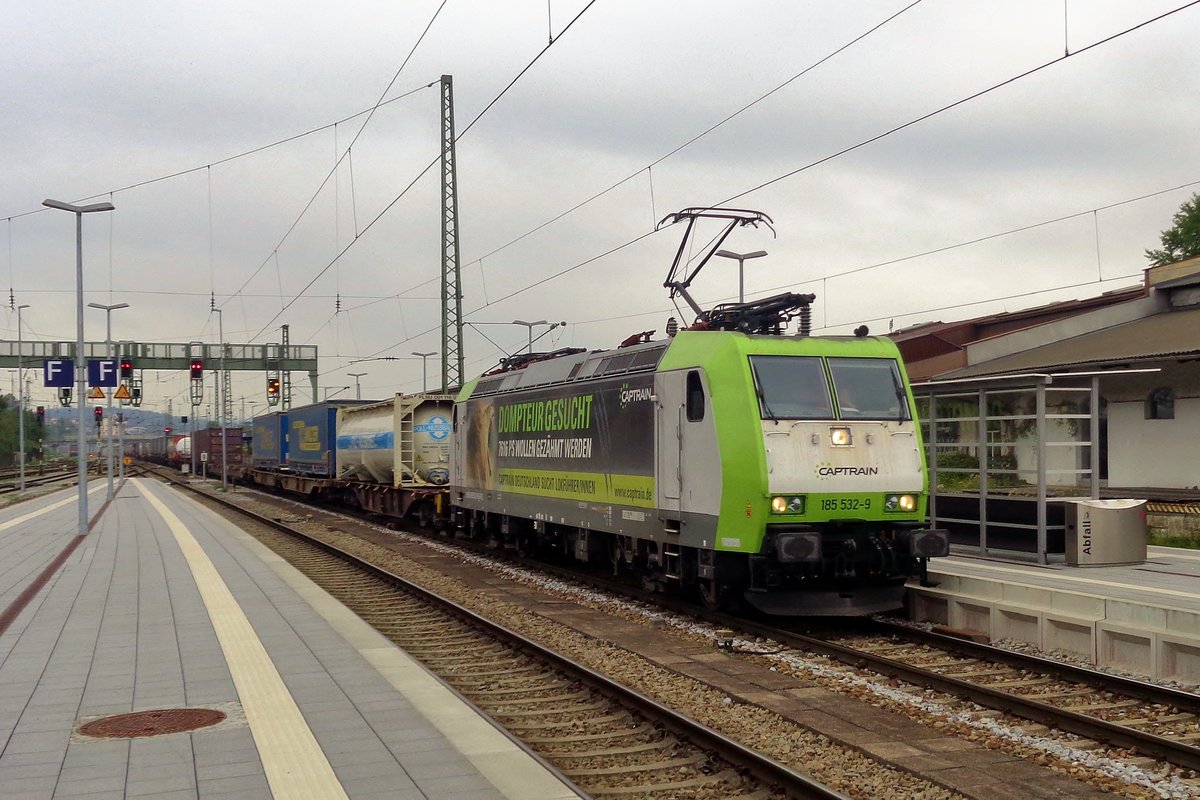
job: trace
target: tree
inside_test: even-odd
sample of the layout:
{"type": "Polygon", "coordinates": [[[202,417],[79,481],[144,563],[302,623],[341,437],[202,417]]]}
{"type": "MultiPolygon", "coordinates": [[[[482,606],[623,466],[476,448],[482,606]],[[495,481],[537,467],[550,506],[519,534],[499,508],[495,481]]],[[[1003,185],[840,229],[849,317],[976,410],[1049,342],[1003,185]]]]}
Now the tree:
{"type": "Polygon", "coordinates": [[[1194,193],[1192,197],[1181,205],[1180,210],[1173,216],[1173,227],[1161,232],[1162,249],[1146,250],[1145,254],[1153,266],[1160,266],[1200,255],[1200,195],[1194,193]]]}

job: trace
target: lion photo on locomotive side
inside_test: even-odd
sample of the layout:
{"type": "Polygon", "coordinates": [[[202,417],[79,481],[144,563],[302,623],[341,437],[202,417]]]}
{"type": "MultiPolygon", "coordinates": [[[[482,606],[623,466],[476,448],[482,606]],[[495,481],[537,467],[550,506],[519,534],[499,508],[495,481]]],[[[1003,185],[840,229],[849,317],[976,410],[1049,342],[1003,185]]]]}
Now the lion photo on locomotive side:
{"type": "Polygon", "coordinates": [[[495,412],[493,404],[488,402],[475,403],[468,418],[465,459],[468,484],[478,488],[492,488],[494,476],[494,467],[492,449],[492,441],[494,428],[495,412]]]}

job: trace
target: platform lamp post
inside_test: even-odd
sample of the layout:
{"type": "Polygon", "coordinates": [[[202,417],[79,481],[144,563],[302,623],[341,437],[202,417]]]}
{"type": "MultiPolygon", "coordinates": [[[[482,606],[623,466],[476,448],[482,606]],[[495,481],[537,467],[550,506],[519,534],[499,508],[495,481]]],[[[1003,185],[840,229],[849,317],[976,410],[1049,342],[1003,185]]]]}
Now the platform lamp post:
{"type": "Polygon", "coordinates": [[[361,400],[360,382],[359,381],[360,378],[367,375],[367,373],[364,372],[360,373],[347,373],[348,376],[355,378],[355,384],[356,400],[361,400]]]}
{"type": "MultiPolygon", "coordinates": [[[[106,413],[109,419],[107,441],[107,498],[110,502],[114,496],[113,479],[113,440],[112,395],[106,392],[107,398],[107,408],[106,413]]],[[[130,307],[128,303],[121,303],[110,305],[92,302],[88,303],[88,307],[104,310],[106,314],[106,344],[105,355],[106,359],[112,359],[111,322],[111,311],[130,307]]]]}
{"type": "Polygon", "coordinates": [[[26,487],[25,474],[25,447],[24,424],[24,406],[23,402],[24,394],[23,371],[23,346],[21,316],[21,309],[30,308],[30,304],[19,304],[17,308],[18,323],[17,376],[18,389],[17,394],[17,408],[19,424],[19,492],[23,493],[26,487]]]}
{"type": "Polygon", "coordinates": [[[760,250],[742,254],[726,250],[718,250],[714,255],[735,260],[738,262],[739,276],[739,303],[744,303],[744,261],[750,259],[762,257],[768,255],[766,251],[760,250]]]}
{"type": "Polygon", "coordinates": [[[78,457],[78,535],[88,534],[87,484],[87,450],[85,409],[86,362],[84,348],[83,292],[82,239],[82,215],[86,213],[113,211],[115,207],[110,202],[76,205],[46,198],[42,204],[47,207],[70,212],[76,214],[77,250],[76,268],[77,286],[76,296],[77,314],[77,334],[75,354],[76,382],[76,393],[78,405],[78,428],[77,435],[78,457]]]}
{"type": "Polygon", "coordinates": [[[426,373],[427,358],[430,356],[438,355],[438,351],[422,352],[413,351],[412,355],[422,358],[422,393],[427,393],[427,371],[426,373]]]}
{"type": "Polygon", "coordinates": [[[217,394],[221,434],[222,492],[227,491],[227,468],[228,454],[226,438],[226,419],[225,415],[226,399],[224,395],[225,389],[225,349],[223,333],[223,316],[222,309],[213,307],[211,310],[218,315],[219,327],[220,354],[217,381],[217,394]]]}

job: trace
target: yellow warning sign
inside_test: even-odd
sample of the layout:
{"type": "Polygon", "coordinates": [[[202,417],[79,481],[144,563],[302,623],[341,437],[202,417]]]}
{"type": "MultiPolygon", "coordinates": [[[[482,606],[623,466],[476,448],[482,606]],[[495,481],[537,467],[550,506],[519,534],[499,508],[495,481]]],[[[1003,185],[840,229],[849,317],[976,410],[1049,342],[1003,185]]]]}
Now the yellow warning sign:
{"type": "Polygon", "coordinates": [[[131,393],[125,384],[121,384],[114,395],[114,399],[123,400],[128,400],[132,399],[131,393]]]}
{"type": "Polygon", "coordinates": [[[88,395],[89,399],[104,399],[106,396],[102,389],[99,387],[92,387],[88,395]]]}

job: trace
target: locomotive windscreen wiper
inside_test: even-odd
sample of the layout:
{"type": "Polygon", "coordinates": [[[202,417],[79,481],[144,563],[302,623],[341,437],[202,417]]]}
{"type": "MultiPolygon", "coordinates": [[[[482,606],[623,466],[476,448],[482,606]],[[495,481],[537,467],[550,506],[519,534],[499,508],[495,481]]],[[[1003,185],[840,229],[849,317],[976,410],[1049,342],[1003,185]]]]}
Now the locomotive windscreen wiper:
{"type": "Polygon", "coordinates": [[[778,422],[778,418],[771,409],[763,391],[762,390],[757,381],[755,381],[755,390],[760,402],[763,411],[771,421],[778,422]]]}

